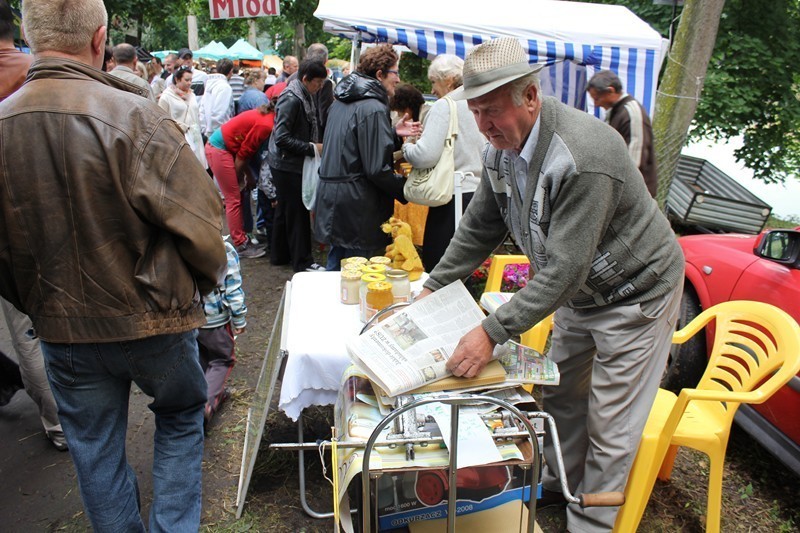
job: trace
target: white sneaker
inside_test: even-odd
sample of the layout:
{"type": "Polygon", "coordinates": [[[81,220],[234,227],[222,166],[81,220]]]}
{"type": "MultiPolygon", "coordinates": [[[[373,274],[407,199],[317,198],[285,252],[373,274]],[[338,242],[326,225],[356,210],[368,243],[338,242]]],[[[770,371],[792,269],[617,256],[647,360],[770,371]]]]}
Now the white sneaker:
{"type": "Polygon", "coordinates": [[[327,270],[326,268],[316,263],[311,264],[306,270],[308,272],[326,272],[327,270]]]}

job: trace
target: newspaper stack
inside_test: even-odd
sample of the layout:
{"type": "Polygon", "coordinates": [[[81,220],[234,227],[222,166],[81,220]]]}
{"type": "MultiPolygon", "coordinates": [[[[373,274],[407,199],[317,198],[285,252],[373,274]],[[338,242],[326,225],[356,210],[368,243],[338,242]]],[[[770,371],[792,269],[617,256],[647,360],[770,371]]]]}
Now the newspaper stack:
{"type": "MultiPolygon", "coordinates": [[[[445,368],[447,361],[464,335],[480,325],[485,316],[461,281],[456,281],[425,298],[397,312],[362,335],[347,343],[347,350],[354,363],[390,398],[444,379],[453,374],[445,368]]],[[[481,375],[454,388],[477,387],[500,382],[506,386],[516,384],[558,384],[559,376],[556,365],[534,350],[511,341],[495,349],[495,356],[504,368],[505,372],[495,363],[487,367],[486,376],[481,375]]]]}

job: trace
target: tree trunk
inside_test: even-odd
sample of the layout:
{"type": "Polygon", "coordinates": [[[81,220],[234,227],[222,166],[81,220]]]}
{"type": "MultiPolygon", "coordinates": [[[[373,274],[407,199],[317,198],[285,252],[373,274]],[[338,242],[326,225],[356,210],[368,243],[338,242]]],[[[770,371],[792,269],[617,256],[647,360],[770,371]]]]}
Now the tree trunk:
{"type": "Polygon", "coordinates": [[[197,17],[193,14],[187,15],[187,23],[188,45],[191,50],[196,50],[200,48],[199,43],[198,34],[197,17]]]}
{"type": "Polygon", "coordinates": [[[298,23],[295,28],[294,50],[294,54],[300,61],[304,57],[305,45],[305,27],[304,23],[298,23]]]}
{"type": "Polygon", "coordinates": [[[707,68],[714,48],[721,14],[726,0],[686,0],[673,43],[667,58],[667,64],[664,75],[659,85],[653,122],[654,144],[659,180],[657,199],[662,209],[676,169],[681,150],[685,143],[690,125],[693,119],[702,90],[707,68]]]}
{"type": "Polygon", "coordinates": [[[258,48],[257,39],[257,28],[256,19],[252,18],[247,20],[248,28],[248,40],[249,44],[257,48],[258,48]]]}
{"type": "Polygon", "coordinates": [[[137,22],[137,32],[136,36],[137,42],[137,46],[141,46],[143,29],[144,25],[143,16],[140,12],[136,20],[137,22]]]}

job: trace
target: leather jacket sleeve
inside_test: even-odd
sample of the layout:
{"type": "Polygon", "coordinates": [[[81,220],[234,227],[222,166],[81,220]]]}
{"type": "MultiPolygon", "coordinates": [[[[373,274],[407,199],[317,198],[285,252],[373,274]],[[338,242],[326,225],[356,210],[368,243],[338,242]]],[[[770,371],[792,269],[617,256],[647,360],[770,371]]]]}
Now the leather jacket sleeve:
{"type": "Polygon", "coordinates": [[[281,152],[299,156],[305,156],[314,157],[313,149],[310,144],[310,139],[306,140],[295,137],[302,126],[299,121],[308,122],[303,110],[302,103],[294,96],[287,93],[281,97],[276,108],[276,113],[275,126],[273,132],[273,136],[275,136],[275,143],[281,152]]]}
{"type": "Polygon", "coordinates": [[[207,294],[223,280],[227,267],[227,261],[224,243],[221,237],[222,225],[222,205],[218,192],[174,123],[165,120],[158,127],[151,141],[152,149],[146,151],[137,174],[148,178],[135,180],[131,193],[131,203],[148,221],[170,234],[181,257],[194,277],[201,294],[207,294]],[[181,146],[172,158],[165,161],[163,149],[165,144],[181,146]]]}

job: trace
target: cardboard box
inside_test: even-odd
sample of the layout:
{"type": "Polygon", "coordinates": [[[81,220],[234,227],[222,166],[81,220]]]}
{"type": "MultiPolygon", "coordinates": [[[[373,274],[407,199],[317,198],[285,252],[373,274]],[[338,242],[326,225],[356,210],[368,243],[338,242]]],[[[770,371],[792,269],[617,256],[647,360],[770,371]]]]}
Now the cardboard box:
{"type": "MultiPolygon", "coordinates": [[[[378,479],[378,518],[380,531],[386,531],[406,527],[415,522],[447,518],[447,496],[449,484],[447,470],[437,469],[419,469],[421,470],[386,473],[378,479]]],[[[526,502],[530,500],[532,470],[523,470],[518,464],[492,464],[460,469],[458,473],[456,517],[489,510],[513,502],[526,502]]],[[[536,498],[540,495],[541,487],[537,485],[536,498]]]]}

